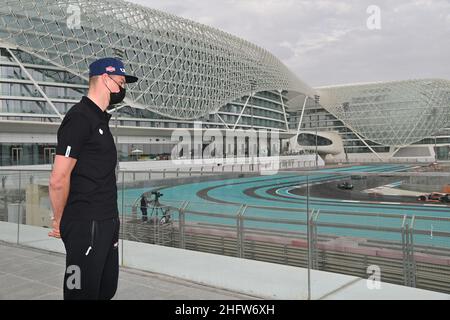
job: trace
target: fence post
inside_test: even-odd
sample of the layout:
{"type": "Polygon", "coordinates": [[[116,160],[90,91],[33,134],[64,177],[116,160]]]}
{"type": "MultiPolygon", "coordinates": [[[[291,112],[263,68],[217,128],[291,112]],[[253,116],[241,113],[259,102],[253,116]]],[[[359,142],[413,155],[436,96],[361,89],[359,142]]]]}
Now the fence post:
{"type": "Polygon", "coordinates": [[[190,167],[189,170],[189,175],[191,178],[192,174],[192,167],[190,167]]]}
{"type": "Polygon", "coordinates": [[[308,265],[310,269],[314,269],[314,261],[313,246],[314,248],[313,239],[314,238],[313,231],[313,220],[315,212],[315,209],[312,209],[309,216],[307,220],[307,233],[308,253],[308,265]]]}
{"type": "Polygon", "coordinates": [[[153,215],[153,211],[151,215],[150,214],[150,219],[153,219],[153,225],[152,223],[153,231],[153,237],[154,245],[157,245],[157,238],[156,234],[157,230],[157,227],[159,224],[157,213],[154,214],[156,214],[155,218],[153,215]]]}
{"type": "Polygon", "coordinates": [[[22,217],[21,216],[21,205],[22,201],[21,192],[21,171],[19,171],[19,184],[18,182],[19,189],[18,187],[19,195],[18,213],[17,218],[17,244],[19,244],[20,240],[20,225],[22,217]]]}
{"type": "Polygon", "coordinates": [[[4,212],[7,212],[8,204],[8,197],[7,193],[5,193],[4,198],[4,212]]]}
{"type": "Polygon", "coordinates": [[[177,168],[176,171],[176,177],[179,177],[179,174],[180,168],[177,168]]]}
{"type": "Polygon", "coordinates": [[[180,241],[180,248],[185,249],[186,245],[185,238],[185,211],[189,203],[189,201],[185,201],[179,211],[179,221],[180,241]]]}
{"type": "Polygon", "coordinates": [[[318,241],[317,226],[317,221],[320,213],[320,209],[319,208],[316,212],[314,208],[311,214],[309,224],[310,222],[310,233],[311,239],[307,240],[311,244],[310,248],[311,252],[311,268],[314,269],[318,269],[318,258],[317,245],[318,241]]]}
{"type": "Polygon", "coordinates": [[[409,227],[408,223],[406,223],[405,228],[406,248],[405,246],[406,264],[406,278],[407,286],[411,286],[411,268],[410,259],[411,261],[410,254],[410,239],[409,235],[410,231],[409,232],[409,227]]]}
{"type": "Polygon", "coordinates": [[[166,176],[166,169],[163,169],[163,178],[167,177],[166,176]]]}
{"type": "Polygon", "coordinates": [[[151,180],[151,171],[153,170],[149,169],[149,180],[151,180]]]}
{"type": "Polygon", "coordinates": [[[243,216],[245,211],[247,207],[246,205],[241,205],[237,212],[237,251],[239,259],[244,257],[244,221],[243,216]]]}
{"type": "Polygon", "coordinates": [[[404,285],[407,286],[409,281],[407,266],[407,243],[408,239],[406,230],[407,226],[406,222],[407,216],[405,215],[404,214],[401,228],[402,248],[402,259],[403,267],[404,285]]]}
{"type": "Polygon", "coordinates": [[[410,284],[412,287],[416,287],[416,266],[414,254],[414,240],[413,238],[415,220],[415,216],[413,215],[411,219],[411,225],[409,228],[409,257],[410,277],[410,284]]]}

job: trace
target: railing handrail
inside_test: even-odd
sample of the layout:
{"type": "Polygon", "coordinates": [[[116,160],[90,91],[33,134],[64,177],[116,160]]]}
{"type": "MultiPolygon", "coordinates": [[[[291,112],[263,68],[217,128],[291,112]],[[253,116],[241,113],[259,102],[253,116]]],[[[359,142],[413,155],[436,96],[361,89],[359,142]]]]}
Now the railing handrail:
{"type": "MultiPolygon", "coordinates": [[[[418,171],[420,172],[404,171],[378,172],[362,171],[354,171],[350,172],[340,171],[331,171],[324,169],[319,170],[299,170],[279,171],[285,174],[296,174],[301,176],[320,175],[349,176],[361,175],[362,176],[373,176],[396,177],[446,177],[450,177],[450,172],[438,171],[418,171]]],[[[146,169],[142,170],[126,169],[119,169],[118,173],[161,173],[201,173],[205,174],[212,173],[219,173],[217,172],[209,172],[200,170],[196,171],[188,170],[183,171],[179,168],[167,169],[161,168],[163,169],[146,169]]],[[[34,172],[51,172],[53,169],[41,168],[4,168],[0,166],[0,172],[15,172],[19,173],[34,172]]],[[[237,173],[232,171],[223,173],[237,173]]],[[[256,172],[258,171],[248,171],[248,173],[256,172]]],[[[185,167],[188,168],[195,168],[193,167],[185,167]]]]}
{"type": "MultiPolygon", "coordinates": [[[[320,227],[330,227],[348,229],[375,231],[398,233],[401,233],[403,227],[407,219],[412,217],[405,215],[399,215],[399,218],[403,218],[402,226],[398,227],[374,226],[359,224],[340,223],[332,222],[321,222],[315,219],[315,224],[320,227]]],[[[306,220],[299,220],[283,218],[273,218],[249,216],[248,215],[241,217],[244,221],[267,222],[279,224],[302,225],[307,225],[306,220]]],[[[236,213],[215,213],[192,210],[184,208],[184,214],[201,216],[205,216],[217,218],[224,218],[232,221],[236,220],[236,213]]],[[[448,237],[450,238],[450,232],[440,231],[433,231],[435,236],[448,237]]],[[[429,230],[418,229],[414,228],[414,234],[429,235],[429,230]]],[[[178,208],[169,206],[173,210],[181,210],[178,208]]],[[[417,220],[417,215],[413,217],[417,220]]],[[[324,212],[320,211],[320,215],[324,212]]]]}
{"type": "MultiPolygon", "coordinates": [[[[379,218],[386,218],[403,219],[404,215],[399,213],[399,214],[392,213],[374,212],[346,211],[333,210],[321,209],[320,213],[328,215],[351,216],[355,216],[379,218]]],[[[252,208],[261,209],[265,209],[279,211],[295,212],[302,213],[306,213],[306,208],[295,208],[268,206],[263,206],[248,204],[246,204],[248,210],[252,208]]],[[[416,215],[415,213],[415,219],[425,221],[445,221],[450,222],[450,217],[442,217],[432,216],[416,215]]],[[[191,204],[223,206],[236,207],[243,205],[239,203],[234,204],[228,203],[206,203],[199,201],[189,201],[191,204]]],[[[180,204],[184,202],[184,200],[164,199],[160,203],[165,203],[173,209],[178,210],[178,207],[169,203],[171,202],[179,202],[180,204]]],[[[125,207],[131,207],[131,205],[125,205],[125,207]]]]}

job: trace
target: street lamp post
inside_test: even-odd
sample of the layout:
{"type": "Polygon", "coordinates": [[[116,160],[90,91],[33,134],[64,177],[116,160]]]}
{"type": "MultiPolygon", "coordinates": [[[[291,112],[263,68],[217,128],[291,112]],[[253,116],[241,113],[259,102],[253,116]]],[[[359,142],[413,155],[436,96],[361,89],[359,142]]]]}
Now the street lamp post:
{"type": "Polygon", "coordinates": [[[316,169],[318,166],[318,131],[319,119],[319,115],[317,114],[317,110],[320,98],[319,94],[314,96],[315,105],[315,109],[317,116],[317,120],[315,134],[315,163],[316,169]]]}
{"type": "Polygon", "coordinates": [[[434,135],[434,147],[435,157],[435,161],[436,163],[438,158],[437,155],[437,141],[436,132],[434,135]]]}
{"type": "MultiPolygon", "coordinates": [[[[254,80],[250,80],[251,91],[250,96],[253,97],[255,88],[256,86],[256,81],[254,80]]],[[[251,105],[250,104],[251,112],[251,127],[253,130],[253,106],[252,101],[250,101],[251,105]]]]}
{"type": "MultiPolygon", "coordinates": [[[[252,147],[254,147],[254,146],[250,146],[250,140],[249,138],[248,148],[248,152],[251,153],[251,158],[252,172],[254,169],[254,150],[251,150],[252,147]]],[[[251,90],[250,97],[253,97],[255,88],[256,88],[256,81],[252,79],[250,82],[251,90]]],[[[253,118],[253,106],[252,101],[248,101],[252,104],[250,105],[251,111],[251,129],[253,130],[254,121],[253,118]]]]}

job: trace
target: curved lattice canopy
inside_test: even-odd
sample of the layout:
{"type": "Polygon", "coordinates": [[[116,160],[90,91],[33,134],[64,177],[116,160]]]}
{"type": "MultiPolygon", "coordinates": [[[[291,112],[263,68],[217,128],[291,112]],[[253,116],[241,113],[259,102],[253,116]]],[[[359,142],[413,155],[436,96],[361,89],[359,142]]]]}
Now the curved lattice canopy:
{"type": "Polygon", "coordinates": [[[312,95],[312,90],[288,70],[280,61],[267,51],[248,42],[216,29],[145,7],[119,0],[3,0],[0,9],[0,40],[18,47],[84,78],[88,77],[88,65],[97,58],[108,56],[120,56],[124,61],[128,72],[139,77],[139,82],[129,85],[126,102],[135,107],[146,108],[166,116],[181,119],[192,119],[216,111],[223,105],[252,91],[285,90],[312,95]]]}
{"type": "Polygon", "coordinates": [[[320,98],[321,105],[352,129],[367,139],[388,146],[405,146],[418,141],[435,133],[450,124],[450,81],[437,79],[426,79],[424,80],[415,80],[336,86],[317,88],[320,98]]]}

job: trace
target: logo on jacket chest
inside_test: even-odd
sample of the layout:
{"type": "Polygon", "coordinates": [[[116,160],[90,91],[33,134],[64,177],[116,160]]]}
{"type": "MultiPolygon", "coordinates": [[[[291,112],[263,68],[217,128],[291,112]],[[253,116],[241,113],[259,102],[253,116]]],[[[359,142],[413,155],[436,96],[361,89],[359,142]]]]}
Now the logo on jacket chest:
{"type": "Polygon", "coordinates": [[[102,135],[103,135],[103,131],[100,127],[99,129],[99,133],[102,135]]]}

